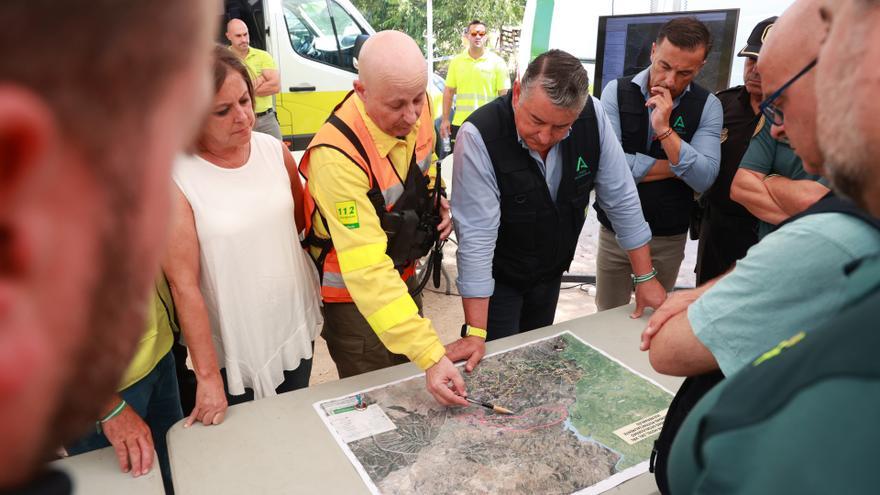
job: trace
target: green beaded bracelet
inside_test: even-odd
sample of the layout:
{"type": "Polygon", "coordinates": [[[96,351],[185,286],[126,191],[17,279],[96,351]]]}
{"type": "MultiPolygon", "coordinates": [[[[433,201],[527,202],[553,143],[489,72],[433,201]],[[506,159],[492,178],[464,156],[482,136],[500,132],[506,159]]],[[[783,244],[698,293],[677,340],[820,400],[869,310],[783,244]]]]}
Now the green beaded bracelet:
{"type": "Polygon", "coordinates": [[[114,409],[101,419],[96,422],[96,430],[98,434],[102,434],[102,424],[112,419],[120,414],[124,409],[127,405],[127,402],[123,399],[114,409]]]}
{"type": "Polygon", "coordinates": [[[652,267],[651,271],[647,274],[638,276],[632,274],[633,286],[634,288],[640,284],[648,281],[655,278],[657,274],[657,270],[652,267]]]}

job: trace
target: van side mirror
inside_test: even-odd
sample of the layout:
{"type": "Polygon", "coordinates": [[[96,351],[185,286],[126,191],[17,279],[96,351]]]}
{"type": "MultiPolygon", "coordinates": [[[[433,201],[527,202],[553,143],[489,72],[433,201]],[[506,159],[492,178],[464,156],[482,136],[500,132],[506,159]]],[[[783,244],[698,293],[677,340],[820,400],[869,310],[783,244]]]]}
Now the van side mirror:
{"type": "Polygon", "coordinates": [[[353,47],[353,53],[352,51],[353,61],[354,70],[358,70],[358,59],[360,51],[363,45],[370,36],[367,34],[361,34],[356,37],[353,47]]]}

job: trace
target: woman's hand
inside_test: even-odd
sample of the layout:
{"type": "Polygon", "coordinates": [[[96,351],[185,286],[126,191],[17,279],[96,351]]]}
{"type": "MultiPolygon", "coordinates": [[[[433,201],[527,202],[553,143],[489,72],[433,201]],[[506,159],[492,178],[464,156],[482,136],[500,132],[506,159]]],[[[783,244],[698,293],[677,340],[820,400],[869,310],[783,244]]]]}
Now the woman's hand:
{"type": "Polygon", "coordinates": [[[221,423],[224,419],[227,403],[215,348],[206,304],[200,288],[200,247],[192,208],[179,188],[174,188],[176,212],[173,218],[168,250],[163,267],[175,304],[183,337],[197,377],[196,401],[192,414],[185,420],[184,427],[188,427],[198,420],[206,425],[221,423]]]}
{"type": "Polygon", "coordinates": [[[201,422],[205,425],[219,425],[224,419],[228,404],[226,398],[222,379],[219,371],[197,381],[197,386],[195,406],[191,414],[185,422],[184,427],[190,427],[193,423],[197,421],[201,422]]]}

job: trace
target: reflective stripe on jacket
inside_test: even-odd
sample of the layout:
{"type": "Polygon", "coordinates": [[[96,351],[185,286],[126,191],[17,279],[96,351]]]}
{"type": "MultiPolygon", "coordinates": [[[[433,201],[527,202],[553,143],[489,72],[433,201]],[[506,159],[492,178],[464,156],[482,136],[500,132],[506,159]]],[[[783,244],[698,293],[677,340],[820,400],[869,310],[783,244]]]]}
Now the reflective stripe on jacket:
{"type": "MultiPolygon", "coordinates": [[[[354,166],[360,167],[367,176],[371,187],[377,186],[384,198],[386,210],[390,211],[404,192],[404,188],[401,178],[388,157],[383,157],[378,150],[357,107],[356,98],[351,92],[334,111],[334,115],[343,121],[354,133],[359,143],[353,143],[334,125],[324,124],[311,142],[300,162],[300,171],[308,182],[310,156],[313,149],[324,146],[334,149],[348,157],[354,166]]],[[[346,288],[335,247],[331,247],[323,259],[322,297],[325,302],[352,302],[351,296],[346,288]]],[[[428,175],[432,159],[434,136],[433,122],[427,100],[421,113],[414,151],[416,164],[424,175],[428,175]]],[[[314,228],[318,222],[324,222],[307,185],[304,189],[304,201],[307,224],[305,231],[319,238],[329,238],[329,231],[325,228],[314,228]]],[[[405,281],[414,273],[414,264],[409,264],[401,274],[405,281]]],[[[318,258],[321,249],[311,248],[310,253],[314,260],[318,258]]],[[[369,260],[353,260],[356,265],[362,265],[369,260]]]]}

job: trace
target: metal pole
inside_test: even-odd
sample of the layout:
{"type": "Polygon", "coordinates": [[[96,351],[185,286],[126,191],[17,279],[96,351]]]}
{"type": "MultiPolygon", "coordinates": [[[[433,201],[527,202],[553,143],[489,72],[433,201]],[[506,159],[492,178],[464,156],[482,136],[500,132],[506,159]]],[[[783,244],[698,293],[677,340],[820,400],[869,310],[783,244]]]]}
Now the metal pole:
{"type": "Polygon", "coordinates": [[[337,63],[341,65],[342,61],[342,50],[337,29],[334,16],[332,10],[332,5],[330,0],[326,0],[327,12],[331,22],[331,26],[336,44],[337,50],[337,63]]]}
{"type": "Polygon", "coordinates": [[[427,58],[428,74],[430,78],[434,71],[433,36],[434,38],[433,27],[433,0],[427,0],[427,6],[426,10],[427,16],[426,44],[427,58]]]}

